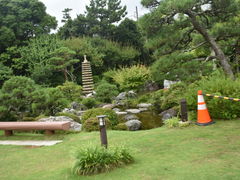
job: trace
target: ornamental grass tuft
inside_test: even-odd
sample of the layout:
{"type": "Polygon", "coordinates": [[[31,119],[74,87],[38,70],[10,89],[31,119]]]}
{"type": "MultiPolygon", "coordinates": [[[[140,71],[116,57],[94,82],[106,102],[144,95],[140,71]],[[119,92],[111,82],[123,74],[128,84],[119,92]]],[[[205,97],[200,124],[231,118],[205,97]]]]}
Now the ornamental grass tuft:
{"type": "Polygon", "coordinates": [[[72,169],[73,174],[80,175],[91,175],[100,173],[107,172],[117,167],[131,163],[135,160],[134,159],[129,152],[128,148],[122,147],[116,147],[112,149],[107,149],[103,147],[94,146],[91,146],[86,148],[82,148],[78,150],[75,156],[76,159],[72,169]]]}

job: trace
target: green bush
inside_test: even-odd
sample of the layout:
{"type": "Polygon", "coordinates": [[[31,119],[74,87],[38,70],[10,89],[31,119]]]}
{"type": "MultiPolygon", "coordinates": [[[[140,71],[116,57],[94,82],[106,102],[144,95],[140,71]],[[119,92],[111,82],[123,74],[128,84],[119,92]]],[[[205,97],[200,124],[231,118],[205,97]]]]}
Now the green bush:
{"type": "MultiPolygon", "coordinates": [[[[197,91],[202,89],[203,93],[205,93],[235,98],[240,98],[240,79],[232,80],[224,76],[224,74],[220,72],[216,72],[208,78],[204,78],[194,83],[189,86],[188,87],[184,96],[187,100],[188,108],[189,111],[197,111],[197,91]]],[[[232,101],[221,99],[208,97],[204,97],[211,117],[213,118],[222,119],[231,119],[235,118],[240,117],[239,102],[232,101]]]]}
{"type": "Polygon", "coordinates": [[[145,83],[147,81],[150,79],[150,72],[148,68],[142,65],[135,65],[129,68],[123,68],[119,70],[114,74],[113,78],[116,83],[119,84],[120,88],[125,91],[126,90],[139,90],[145,83]]]}
{"type": "MultiPolygon", "coordinates": [[[[88,119],[83,123],[83,129],[88,132],[95,131],[99,131],[99,121],[97,117],[92,117],[88,119]]],[[[111,129],[111,123],[108,118],[105,118],[106,126],[107,129],[111,129]]]]}
{"type": "Polygon", "coordinates": [[[177,117],[173,117],[173,118],[165,120],[164,122],[164,126],[165,124],[168,128],[179,127],[179,122],[181,120],[177,117]]]}
{"type": "Polygon", "coordinates": [[[32,96],[35,90],[36,92],[37,86],[34,81],[29,78],[21,76],[15,76],[4,82],[4,83],[0,92],[0,109],[4,109],[8,112],[5,113],[10,113],[16,114],[18,115],[20,119],[24,116],[24,113],[29,112],[31,112],[31,103],[33,100],[32,96]]]}
{"type": "MultiPolygon", "coordinates": [[[[156,111],[159,112],[169,109],[173,107],[178,107],[181,99],[184,98],[184,94],[188,85],[183,82],[179,82],[173,85],[169,89],[165,90],[162,89],[155,92],[151,94],[150,99],[149,97],[149,102],[153,104],[156,111]]],[[[180,108],[175,108],[178,109],[180,108]]]]}
{"type": "Polygon", "coordinates": [[[117,126],[113,129],[118,130],[128,130],[128,128],[125,123],[121,123],[117,124],[117,126]]]}
{"type": "Polygon", "coordinates": [[[65,108],[68,106],[69,102],[64,96],[62,92],[57,88],[40,88],[34,92],[32,97],[33,101],[32,105],[32,110],[35,116],[36,115],[44,114],[47,115],[54,115],[59,112],[60,112],[65,108]]]}
{"type": "Polygon", "coordinates": [[[129,152],[129,150],[123,147],[117,147],[113,149],[108,149],[101,147],[89,147],[85,148],[85,147],[77,151],[76,155],[76,159],[72,169],[72,172],[77,175],[91,175],[104,172],[107,172],[117,167],[127,164],[131,163],[135,160],[129,152]]]}
{"type": "Polygon", "coordinates": [[[94,98],[85,98],[82,100],[82,104],[88,108],[88,109],[96,107],[97,103],[96,99],[94,98]]]}
{"type": "Polygon", "coordinates": [[[111,103],[113,97],[115,97],[119,93],[116,86],[108,83],[106,82],[105,82],[101,84],[97,87],[96,92],[96,96],[99,101],[107,103],[111,103]]]}
{"type": "Polygon", "coordinates": [[[67,113],[60,112],[55,114],[58,116],[65,116],[70,118],[79,123],[81,123],[81,119],[76,115],[75,114],[67,113]]]}
{"type": "Polygon", "coordinates": [[[82,88],[81,86],[76,84],[73,82],[66,81],[63,85],[59,86],[57,86],[58,90],[59,88],[60,90],[67,99],[72,102],[74,101],[79,102],[83,99],[81,98],[82,92],[82,88]]]}
{"type": "Polygon", "coordinates": [[[107,117],[110,121],[112,126],[113,125],[114,126],[118,124],[118,117],[116,113],[112,110],[111,109],[99,108],[96,108],[88,110],[83,114],[82,119],[83,124],[85,121],[86,120],[90,118],[95,118],[96,116],[103,115],[107,115],[107,117]]]}

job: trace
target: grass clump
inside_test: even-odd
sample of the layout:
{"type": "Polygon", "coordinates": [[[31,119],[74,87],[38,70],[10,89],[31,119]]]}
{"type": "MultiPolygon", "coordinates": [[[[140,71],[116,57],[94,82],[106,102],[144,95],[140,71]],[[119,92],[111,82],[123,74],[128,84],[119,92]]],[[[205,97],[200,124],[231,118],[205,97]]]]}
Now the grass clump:
{"type": "Polygon", "coordinates": [[[173,118],[165,120],[164,122],[164,126],[165,125],[169,128],[179,127],[179,123],[180,119],[177,117],[173,117],[173,118]]]}
{"type": "Polygon", "coordinates": [[[83,148],[77,151],[76,155],[76,159],[74,165],[72,169],[72,172],[77,175],[91,175],[100,173],[107,172],[117,167],[133,162],[134,160],[132,156],[129,152],[129,150],[124,147],[117,147],[113,149],[107,149],[103,147],[94,146],[89,146],[91,147],[83,148]]]}

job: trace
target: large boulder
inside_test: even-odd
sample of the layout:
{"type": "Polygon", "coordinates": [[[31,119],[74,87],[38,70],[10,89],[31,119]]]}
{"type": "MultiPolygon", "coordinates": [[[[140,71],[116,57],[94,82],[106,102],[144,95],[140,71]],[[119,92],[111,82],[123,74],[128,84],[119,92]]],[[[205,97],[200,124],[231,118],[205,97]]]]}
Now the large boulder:
{"type": "Polygon", "coordinates": [[[51,117],[43,118],[42,118],[37,121],[44,122],[56,122],[65,121],[63,122],[67,121],[70,122],[70,130],[75,131],[81,131],[82,125],[76,122],[72,119],[70,117],[62,116],[49,116],[51,117]]]}
{"type": "Polygon", "coordinates": [[[177,116],[177,111],[175,109],[171,108],[172,109],[169,109],[160,113],[160,115],[162,118],[162,120],[165,120],[170,119],[177,116]]]}
{"type": "Polygon", "coordinates": [[[141,126],[141,121],[137,120],[129,120],[131,121],[127,121],[125,124],[128,128],[128,130],[133,131],[139,130],[141,126]]]}

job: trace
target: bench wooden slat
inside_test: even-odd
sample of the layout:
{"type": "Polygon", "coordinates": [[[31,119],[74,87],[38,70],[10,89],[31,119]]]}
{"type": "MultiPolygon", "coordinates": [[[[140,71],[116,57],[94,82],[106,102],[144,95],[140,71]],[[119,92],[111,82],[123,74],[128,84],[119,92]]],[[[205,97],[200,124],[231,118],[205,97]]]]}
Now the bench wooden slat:
{"type": "Polygon", "coordinates": [[[68,130],[70,127],[70,122],[0,122],[0,130],[68,130]]]}

